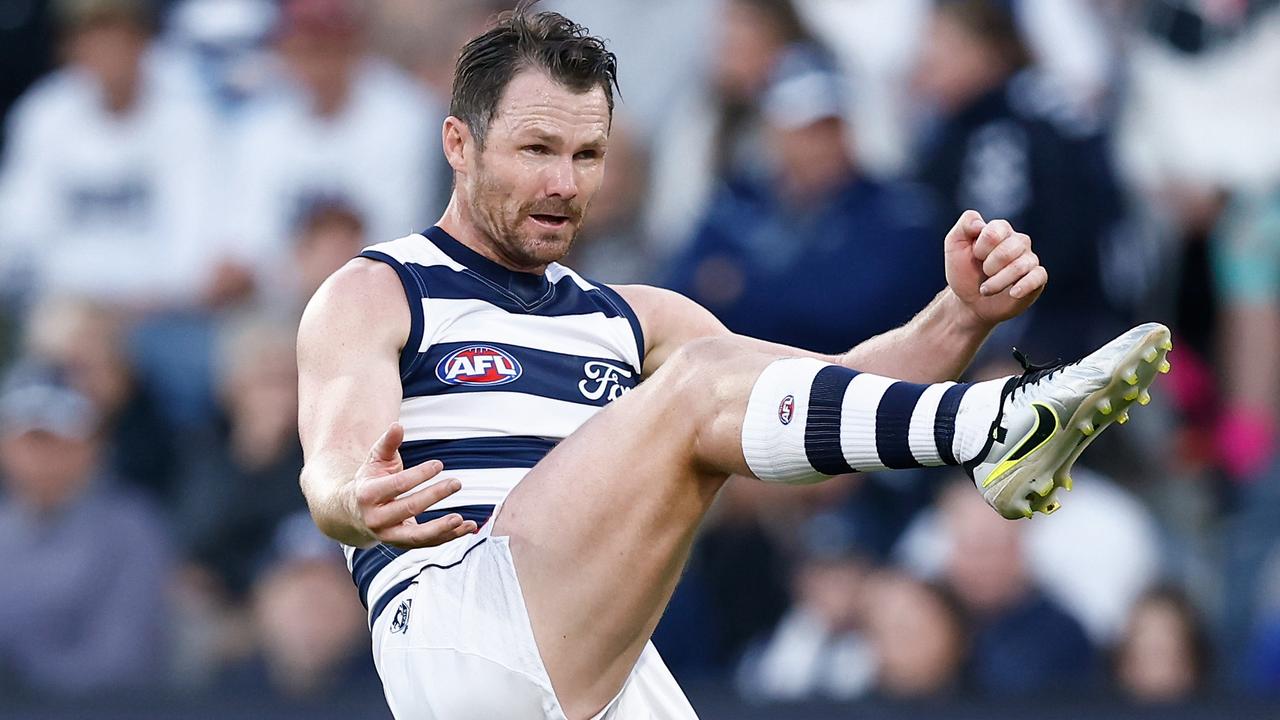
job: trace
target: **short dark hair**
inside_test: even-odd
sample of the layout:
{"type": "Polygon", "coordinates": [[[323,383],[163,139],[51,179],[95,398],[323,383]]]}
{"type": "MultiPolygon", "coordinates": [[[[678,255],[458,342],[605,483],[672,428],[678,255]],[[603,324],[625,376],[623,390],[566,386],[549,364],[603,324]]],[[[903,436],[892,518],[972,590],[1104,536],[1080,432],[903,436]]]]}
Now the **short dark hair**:
{"type": "Polygon", "coordinates": [[[450,114],[466,123],[481,149],[503,93],[511,80],[521,69],[534,68],[545,71],[557,82],[576,92],[586,92],[597,86],[603,89],[611,116],[614,105],[614,89],[618,87],[616,55],[608,50],[603,39],[590,35],[588,29],[555,12],[547,11],[530,13],[531,2],[521,2],[515,9],[500,14],[491,28],[471,40],[462,48],[456,64],[451,96],[450,114]]]}

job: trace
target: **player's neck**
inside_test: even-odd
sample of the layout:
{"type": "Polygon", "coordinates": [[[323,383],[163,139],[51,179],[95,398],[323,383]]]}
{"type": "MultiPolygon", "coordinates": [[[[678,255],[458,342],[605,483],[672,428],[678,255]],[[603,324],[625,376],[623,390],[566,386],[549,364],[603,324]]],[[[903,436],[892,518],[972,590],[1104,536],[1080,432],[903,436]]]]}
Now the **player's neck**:
{"type": "Polygon", "coordinates": [[[525,266],[515,263],[499,251],[498,245],[471,220],[460,204],[456,194],[450,198],[449,204],[437,225],[461,244],[485,258],[511,271],[539,275],[545,272],[547,265],[525,266]]]}

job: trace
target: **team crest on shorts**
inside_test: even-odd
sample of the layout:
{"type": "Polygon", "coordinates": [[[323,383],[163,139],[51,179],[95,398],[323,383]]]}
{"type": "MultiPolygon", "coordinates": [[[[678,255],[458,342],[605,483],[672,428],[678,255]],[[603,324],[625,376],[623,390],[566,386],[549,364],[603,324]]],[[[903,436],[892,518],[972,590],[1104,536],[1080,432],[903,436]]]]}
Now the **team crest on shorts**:
{"type": "Polygon", "coordinates": [[[795,400],[793,395],[787,395],[780,401],[778,412],[778,418],[783,425],[789,424],[793,417],[795,400]]]}
{"type": "Polygon", "coordinates": [[[403,633],[407,631],[410,610],[413,599],[405,599],[399,605],[393,618],[390,628],[390,633],[403,633]]]}
{"type": "Polygon", "coordinates": [[[436,370],[436,377],[443,382],[452,385],[491,386],[511,383],[522,375],[522,366],[510,353],[490,345],[474,345],[458,349],[445,356],[438,364],[436,370]]]}

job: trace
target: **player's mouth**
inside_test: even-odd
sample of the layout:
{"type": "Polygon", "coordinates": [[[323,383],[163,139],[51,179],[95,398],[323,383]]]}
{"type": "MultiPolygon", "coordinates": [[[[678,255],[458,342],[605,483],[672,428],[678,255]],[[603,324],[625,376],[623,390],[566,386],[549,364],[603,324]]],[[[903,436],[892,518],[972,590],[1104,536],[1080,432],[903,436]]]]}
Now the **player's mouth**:
{"type": "Polygon", "coordinates": [[[533,213],[528,216],[534,223],[547,229],[556,230],[563,229],[570,221],[570,216],[548,213],[533,213]]]}

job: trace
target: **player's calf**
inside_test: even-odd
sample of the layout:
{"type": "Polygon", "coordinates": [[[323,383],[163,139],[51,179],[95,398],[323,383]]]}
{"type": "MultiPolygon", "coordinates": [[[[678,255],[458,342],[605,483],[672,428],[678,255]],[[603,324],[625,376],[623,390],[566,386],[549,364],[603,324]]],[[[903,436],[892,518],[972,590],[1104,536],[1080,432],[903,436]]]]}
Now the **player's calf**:
{"type": "Polygon", "coordinates": [[[979,383],[916,384],[896,380],[806,358],[779,359],[766,367],[753,385],[740,437],[746,462],[755,476],[768,482],[810,483],[848,472],[960,464],[974,477],[988,502],[1006,518],[1029,517],[1033,511],[1054,512],[1059,506],[1053,488],[1070,485],[1069,468],[1093,437],[1114,420],[1125,422],[1128,404],[1145,401],[1147,389],[1157,372],[1168,368],[1164,357],[1170,347],[1168,329],[1153,323],[1133,329],[1079,362],[1042,367],[1026,366],[1025,374],[979,383]]]}

